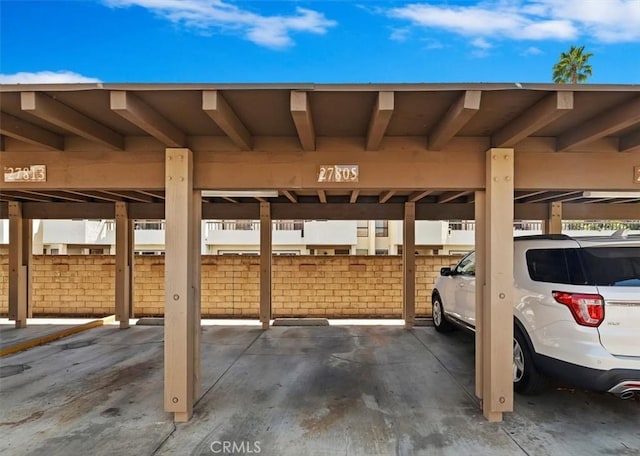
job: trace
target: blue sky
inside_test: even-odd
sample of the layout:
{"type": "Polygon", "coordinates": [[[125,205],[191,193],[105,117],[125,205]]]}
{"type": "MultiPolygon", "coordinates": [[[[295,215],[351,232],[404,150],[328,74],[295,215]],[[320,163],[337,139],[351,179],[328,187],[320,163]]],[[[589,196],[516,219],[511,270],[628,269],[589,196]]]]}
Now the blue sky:
{"type": "Polygon", "coordinates": [[[292,82],[358,82],[551,82],[551,68],[560,54],[572,45],[584,45],[592,53],[593,83],[640,83],[640,0],[585,0],[337,1],[129,0],[80,0],[68,1],[0,0],[0,82],[292,82]]]}

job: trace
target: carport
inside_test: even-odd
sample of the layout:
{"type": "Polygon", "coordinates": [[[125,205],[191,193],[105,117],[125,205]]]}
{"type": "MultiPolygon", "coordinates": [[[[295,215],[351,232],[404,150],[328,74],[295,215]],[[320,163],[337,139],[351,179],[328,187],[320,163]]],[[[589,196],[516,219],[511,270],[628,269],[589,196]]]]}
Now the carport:
{"type": "Polygon", "coordinates": [[[476,220],[477,279],[485,288],[476,295],[476,395],[482,399],[484,417],[495,422],[513,407],[512,374],[512,220],[544,220],[547,233],[559,232],[561,219],[632,219],[640,214],[640,88],[636,86],[490,84],[348,85],[179,85],[86,84],[80,85],[6,85],[0,87],[3,180],[0,195],[0,217],[10,219],[9,316],[22,328],[30,312],[31,219],[116,219],[116,316],[125,329],[132,314],[133,219],[166,219],[164,403],[176,421],[188,421],[200,392],[200,228],[202,219],[257,219],[261,220],[260,319],[265,330],[271,322],[271,219],[403,220],[403,319],[409,329],[415,320],[415,220],[476,220]]]}

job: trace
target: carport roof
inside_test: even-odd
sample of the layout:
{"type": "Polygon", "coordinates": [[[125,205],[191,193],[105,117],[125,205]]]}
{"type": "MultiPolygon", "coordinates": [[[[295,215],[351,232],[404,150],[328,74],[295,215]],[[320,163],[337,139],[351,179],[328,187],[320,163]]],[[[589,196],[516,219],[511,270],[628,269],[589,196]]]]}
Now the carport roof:
{"type": "MultiPolygon", "coordinates": [[[[13,166],[18,154],[35,152],[94,153],[116,151],[163,151],[167,147],[187,147],[197,152],[236,152],[236,161],[255,159],[251,152],[322,152],[342,147],[389,154],[408,147],[426,154],[437,151],[455,154],[458,149],[500,147],[549,152],[590,153],[637,156],[640,151],[640,85],[463,84],[302,84],[82,84],[0,85],[0,99],[3,166],[13,166]]],[[[443,204],[472,204],[474,190],[441,188],[358,188],[308,188],[297,184],[290,187],[278,186],[278,198],[264,198],[276,203],[346,203],[353,202],[398,203],[408,201],[443,204]]],[[[111,189],[69,185],[43,188],[3,183],[0,202],[17,201],[36,203],[102,202],[161,203],[164,198],[163,188],[147,186],[111,189]]],[[[640,202],[640,197],[592,199],[583,197],[583,190],[590,190],[588,181],[583,188],[520,189],[516,186],[516,203],[544,203],[559,201],[575,203],[610,202],[627,205],[640,202]]],[[[256,202],[256,198],[218,198],[206,198],[204,202],[219,203],[256,202]]],[[[627,186],[640,192],[640,184],[627,186]]]]}

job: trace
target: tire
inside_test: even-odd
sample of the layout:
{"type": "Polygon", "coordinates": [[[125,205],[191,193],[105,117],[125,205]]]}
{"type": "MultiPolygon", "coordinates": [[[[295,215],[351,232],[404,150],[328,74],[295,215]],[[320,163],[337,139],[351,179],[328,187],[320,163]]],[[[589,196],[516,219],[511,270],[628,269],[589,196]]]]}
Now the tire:
{"type": "Polygon", "coordinates": [[[442,304],[442,300],[438,293],[434,293],[432,297],[432,315],[435,328],[438,332],[444,333],[449,332],[455,329],[454,325],[445,318],[444,309],[442,304]]]}
{"type": "Polygon", "coordinates": [[[518,393],[525,395],[534,395],[543,391],[547,384],[546,378],[537,370],[533,360],[533,356],[526,339],[521,330],[516,326],[514,329],[513,352],[513,372],[514,390],[518,393]]]}

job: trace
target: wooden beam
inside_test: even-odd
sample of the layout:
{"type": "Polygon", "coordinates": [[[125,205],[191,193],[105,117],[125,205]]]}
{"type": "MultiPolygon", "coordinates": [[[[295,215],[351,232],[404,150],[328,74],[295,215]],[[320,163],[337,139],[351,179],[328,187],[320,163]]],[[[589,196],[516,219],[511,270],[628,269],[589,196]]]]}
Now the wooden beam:
{"type": "Polygon", "coordinates": [[[281,190],[281,193],[288,199],[293,203],[297,203],[299,201],[295,192],[285,190],[281,190]]]}
{"type": "Polygon", "coordinates": [[[324,190],[318,190],[317,192],[319,199],[321,203],[325,204],[327,203],[327,199],[326,194],[324,190]]]}
{"type": "Polygon", "coordinates": [[[0,134],[31,144],[43,147],[50,150],[64,150],[64,137],[43,128],[3,112],[0,115],[0,134]]]}
{"type": "Polygon", "coordinates": [[[30,311],[32,297],[31,282],[32,268],[32,221],[24,219],[22,204],[15,202],[8,202],[9,233],[10,241],[9,246],[8,315],[10,320],[15,320],[15,328],[25,328],[30,311]]]}
{"type": "Polygon", "coordinates": [[[415,243],[415,221],[416,217],[415,208],[415,203],[404,203],[403,243],[403,317],[406,328],[412,328],[415,323],[415,296],[416,286],[415,243]]]}
{"type": "Polygon", "coordinates": [[[74,197],[72,192],[60,191],[50,191],[46,192],[34,191],[23,191],[23,193],[28,194],[45,197],[50,200],[56,199],[73,202],[87,202],[87,199],[85,198],[74,197]]]}
{"type": "Polygon", "coordinates": [[[225,133],[231,140],[235,144],[242,150],[251,150],[253,145],[253,139],[249,131],[237,115],[224,98],[221,92],[217,90],[203,91],[202,96],[202,108],[205,112],[225,133]]]}
{"type": "Polygon", "coordinates": [[[544,189],[541,191],[533,191],[517,192],[515,196],[514,197],[514,201],[527,198],[545,193],[544,189]]]}
{"type": "Polygon", "coordinates": [[[127,204],[122,202],[115,202],[115,209],[116,240],[115,269],[115,310],[116,320],[120,322],[120,328],[123,329],[129,328],[129,321],[131,310],[131,288],[132,284],[130,283],[131,273],[130,268],[134,267],[130,262],[131,256],[128,251],[130,246],[129,233],[129,220],[127,204]]]}
{"type": "Polygon", "coordinates": [[[619,151],[627,153],[634,152],[640,152],[640,129],[621,137],[619,141],[619,151]]]}
{"type": "Polygon", "coordinates": [[[260,204],[260,313],[260,319],[263,329],[268,329],[272,316],[272,225],[272,219],[270,203],[264,202],[260,204]]]}
{"type": "Polygon", "coordinates": [[[298,135],[302,148],[307,151],[315,150],[315,133],[311,111],[307,92],[299,91],[291,91],[290,98],[290,107],[291,113],[298,135]]]}
{"type": "Polygon", "coordinates": [[[573,92],[569,91],[557,91],[547,95],[531,107],[526,109],[523,113],[492,135],[491,143],[495,147],[510,147],[515,145],[525,138],[533,134],[560,117],[573,110],[573,92]]]}
{"type": "Polygon", "coordinates": [[[582,191],[577,192],[575,191],[569,191],[567,192],[545,192],[537,196],[526,198],[521,201],[524,203],[534,203],[552,200],[557,200],[565,197],[569,197],[574,195],[578,193],[582,195],[582,191]]]}
{"type": "Polygon", "coordinates": [[[125,199],[119,196],[114,196],[111,194],[104,191],[94,191],[86,190],[80,191],[72,190],[68,190],[67,193],[69,193],[93,199],[98,199],[98,200],[114,202],[122,201],[125,199]]]}
{"type": "Polygon", "coordinates": [[[348,201],[352,204],[356,203],[360,192],[359,190],[352,190],[350,196],[350,201],[348,201]]]}
{"type": "Polygon", "coordinates": [[[625,129],[640,122],[640,97],[636,97],[630,101],[626,102],[595,116],[583,123],[572,127],[557,138],[557,151],[565,151],[569,149],[578,147],[625,129]]]}
{"type": "Polygon", "coordinates": [[[123,136],[104,125],[69,107],[41,92],[21,92],[21,107],[23,111],[40,118],[52,124],[85,138],[103,145],[111,149],[120,150],[124,149],[124,140],[123,136]]]}
{"type": "Polygon", "coordinates": [[[22,199],[27,201],[40,202],[54,202],[53,198],[48,197],[40,196],[36,194],[33,194],[27,191],[7,191],[5,190],[0,192],[0,195],[15,199],[22,199]]]}
{"type": "Polygon", "coordinates": [[[151,196],[160,200],[164,200],[165,198],[164,194],[162,192],[156,191],[137,190],[137,192],[151,196]]]}
{"type": "Polygon", "coordinates": [[[223,196],[222,199],[231,203],[237,204],[238,202],[238,201],[234,199],[229,197],[223,196]]]}
{"type": "Polygon", "coordinates": [[[193,158],[192,151],[188,149],[171,148],[166,150],[166,224],[165,283],[164,394],[165,411],[174,413],[174,421],[179,422],[189,421],[192,415],[196,385],[199,375],[196,371],[199,365],[195,358],[198,352],[196,345],[199,339],[195,332],[199,286],[194,287],[200,280],[197,264],[200,260],[200,256],[195,254],[193,237],[196,232],[193,224],[201,224],[194,212],[194,199],[199,199],[200,192],[193,189],[193,158]]]}
{"type": "Polygon", "coordinates": [[[146,203],[151,203],[155,201],[155,198],[152,196],[141,194],[135,191],[120,191],[104,190],[103,193],[106,194],[116,196],[116,197],[146,203]]]}
{"type": "Polygon", "coordinates": [[[374,105],[368,129],[366,143],[366,150],[378,150],[383,139],[394,110],[394,92],[386,91],[382,91],[378,93],[375,105],[374,105]]]}
{"type": "Polygon", "coordinates": [[[562,234],[562,202],[553,202],[548,204],[548,217],[544,221],[544,234],[562,234]]]}
{"type": "Polygon", "coordinates": [[[433,128],[429,134],[428,149],[436,151],[442,149],[468,122],[471,118],[479,112],[481,99],[481,91],[465,91],[449,109],[438,124],[433,128]]]}
{"type": "Polygon", "coordinates": [[[386,203],[396,192],[397,191],[389,190],[391,191],[386,191],[381,193],[379,196],[379,202],[382,203],[386,203]]]}
{"type": "Polygon", "coordinates": [[[110,91],[110,109],[141,129],[160,141],[164,145],[170,147],[182,147],[186,145],[186,138],[184,133],[159,113],[131,92],[123,91],[110,91]]]}
{"type": "Polygon", "coordinates": [[[513,411],[513,337],[514,332],[513,317],[513,228],[514,210],[513,203],[514,149],[496,148],[487,150],[486,159],[487,172],[486,177],[485,261],[484,265],[486,281],[482,321],[483,329],[482,359],[483,363],[483,399],[482,404],[484,417],[490,421],[501,421],[503,413],[513,411]]]}
{"type": "Polygon", "coordinates": [[[449,202],[454,200],[460,197],[467,195],[472,192],[468,191],[452,191],[450,192],[445,192],[437,197],[437,203],[441,204],[449,202]]]}
{"type": "Polygon", "coordinates": [[[427,190],[425,191],[417,191],[410,194],[408,198],[408,202],[416,202],[433,193],[433,191],[431,190],[427,190]]]}
{"type": "Polygon", "coordinates": [[[482,400],[484,389],[483,383],[484,377],[484,362],[483,358],[485,338],[484,319],[484,292],[486,284],[486,273],[485,269],[486,261],[486,192],[482,190],[475,192],[474,207],[475,233],[475,261],[476,265],[475,270],[475,314],[476,318],[475,325],[475,393],[478,398],[482,400]]]}

